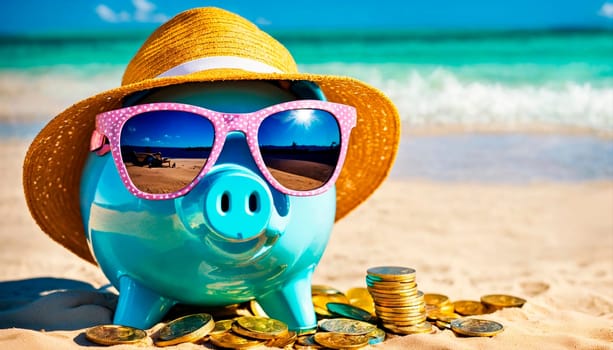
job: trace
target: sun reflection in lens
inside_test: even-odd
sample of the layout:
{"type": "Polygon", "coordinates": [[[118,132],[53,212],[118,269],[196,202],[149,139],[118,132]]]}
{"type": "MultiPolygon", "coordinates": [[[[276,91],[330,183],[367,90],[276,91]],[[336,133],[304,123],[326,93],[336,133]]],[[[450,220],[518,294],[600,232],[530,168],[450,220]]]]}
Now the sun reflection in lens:
{"type": "Polygon", "coordinates": [[[312,110],[302,109],[300,110],[296,110],[292,111],[287,117],[289,121],[293,123],[298,124],[308,129],[315,118],[315,112],[312,110]]]}

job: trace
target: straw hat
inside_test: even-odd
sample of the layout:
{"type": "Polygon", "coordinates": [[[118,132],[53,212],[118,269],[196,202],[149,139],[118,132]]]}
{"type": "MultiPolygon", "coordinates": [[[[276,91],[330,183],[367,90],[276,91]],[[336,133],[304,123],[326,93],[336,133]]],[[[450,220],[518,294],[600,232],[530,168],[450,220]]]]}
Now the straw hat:
{"type": "Polygon", "coordinates": [[[81,217],[79,186],[83,167],[89,152],[89,141],[95,125],[95,117],[98,113],[122,107],[122,100],[128,95],[153,88],[185,83],[237,80],[307,80],[318,84],[329,101],[351,105],[357,109],[357,126],[353,129],[344,167],[336,183],[337,195],[336,221],[343,217],[372,194],[388,174],[393,163],[399,141],[399,120],[398,113],[392,102],[380,91],[358,80],[347,77],[299,73],[295,61],[283,45],[242,17],[218,8],[197,8],[179,14],[155,30],[132,59],[125,70],[121,86],[76,103],[50,121],[34,139],[25,157],[23,179],[26,200],[33,217],[45,233],[80,257],[95,263],[88,246],[81,217]]]}

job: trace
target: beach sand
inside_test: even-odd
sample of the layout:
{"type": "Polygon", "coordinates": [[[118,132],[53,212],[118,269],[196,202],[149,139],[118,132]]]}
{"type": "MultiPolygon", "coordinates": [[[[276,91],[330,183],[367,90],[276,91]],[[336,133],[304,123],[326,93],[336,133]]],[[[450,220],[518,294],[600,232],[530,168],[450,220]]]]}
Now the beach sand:
{"type": "MultiPolygon", "coordinates": [[[[479,300],[480,296],[492,293],[509,293],[524,298],[528,302],[521,308],[505,309],[481,317],[501,322],[505,328],[504,332],[492,338],[460,338],[448,330],[426,335],[395,336],[372,348],[389,349],[613,349],[613,181],[558,183],[543,182],[519,185],[473,184],[395,179],[387,180],[375,195],[336,225],[331,240],[314,276],[313,283],[330,285],[342,290],[363,285],[367,268],[378,265],[400,265],[415,268],[419,289],[426,292],[447,294],[452,300],[467,299],[479,300]]],[[[48,277],[85,282],[97,287],[107,284],[107,280],[96,267],[77,258],[44,235],[30,217],[23,197],[21,183],[21,165],[27,146],[23,141],[2,141],[3,160],[0,164],[0,210],[3,220],[0,230],[0,306],[6,308],[23,304],[35,297],[32,290],[9,290],[10,281],[48,277]]],[[[0,330],[0,349],[66,349],[91,348],[81,330],[65,331],[39,331],[11,328],[0,330]]],[[[199,345],[183,344],[172,348],[197,349],[199,345]]],[[[113,349],[134,348],[130,346],[118,346],[113,349]]]]}
{"type": "MultiPolygon", "coordinates": [[[[131,163],[126,163],[127,172],[137,188],[148,193],[157,194],[175,192],[187,186],[199,173],[205,160],[201,159],[188,159],[174,158],[169,160],[169,163],[159,167],[138,166],[131,163]]],[[[330,166],[316,162],[292,160],[277,160],[272,163],[271,174],[283,185],[289,188],[294,189],[312,190],[319,187],[331,176],[334,169],[330,166]],[[304,174],[305,176],[297,175],[297,173],[304,174]]]]}

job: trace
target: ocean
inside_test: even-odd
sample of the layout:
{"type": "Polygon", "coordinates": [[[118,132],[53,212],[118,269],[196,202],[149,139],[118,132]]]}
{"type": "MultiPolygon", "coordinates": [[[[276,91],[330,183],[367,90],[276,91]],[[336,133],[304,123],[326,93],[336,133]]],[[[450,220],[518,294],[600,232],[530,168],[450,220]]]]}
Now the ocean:
{"type": "MultiPolygon", "coordinates": [[[[425,178],[449,181],[516,181],[613,179],[613,51],[613,32],[604,30],[558,31],[435,31],[291,32],[270,33],[290,49],[302,72],[352,76],[373,85],[387,94],[398,107],[405,132],[415,129],[445,127],[468,130],[463,134],[404,137],[393,176],[425,178]],[[582,132],[563,135],[524,133],[528,130],[553,129],[582,130],[582,132]],[[474,129],[493,129],[504,132],[493,134],[470,132],[474,129]],[[513,164],[526,167],[522,171],[508,173],[513,164]],[[482,171],[486,163],[489,171],[482,171]]],[[[62,37],[0,37],[0,137],[32,138],[45,122],[73,103],[99,92],[118,86],[125,66],[146,38],[147,33],[121,34],[105,34],[62,37]]]]}

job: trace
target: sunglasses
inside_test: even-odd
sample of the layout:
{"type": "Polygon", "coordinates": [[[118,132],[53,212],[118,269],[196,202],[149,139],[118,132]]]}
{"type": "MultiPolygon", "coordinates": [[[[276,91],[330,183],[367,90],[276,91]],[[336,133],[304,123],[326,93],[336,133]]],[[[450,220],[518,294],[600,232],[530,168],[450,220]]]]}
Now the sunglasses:
{"type": "Polygon", "coordinates": [[[177,103],[156,103],[137,105],[101,113],[96,116],[96,128],[91,137],[90,150],[102,156],[110,151],[125,186],[131,193],[140,198],[152,200],[172,199],[185,195],[199,183],[215,164],[221,152],[228,134],[234,131],[242,132],[258,168],[270,185],[282,193],[297,196],[310,196],[319,194],[329,189],[338,177],[346,155],[350,133],[356,122],[356,111],[354,107],[318,100],[298,100],[275,105],[250,113],[223,113],[192,105],[177,103]]]}

